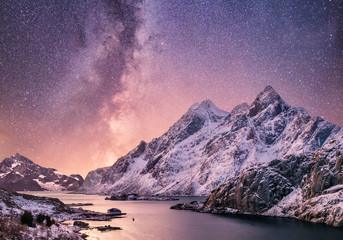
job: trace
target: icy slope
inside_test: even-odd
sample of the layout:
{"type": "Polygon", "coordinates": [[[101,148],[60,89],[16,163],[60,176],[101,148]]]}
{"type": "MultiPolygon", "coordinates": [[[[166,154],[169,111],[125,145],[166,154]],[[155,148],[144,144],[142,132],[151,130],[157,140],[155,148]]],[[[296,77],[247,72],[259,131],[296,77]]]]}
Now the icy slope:
{"type": "Polygon", "coordinates": [[[265,163],[277,158],[282,158],[290,154],[300,154],[317,149],[330,140],[341,128],[320,118],[312,118],[304,109],[292,107],[285,103],[272,87],[267,86],[257,97],[251,106],[245,103],[237,106],[229,113],[219,109],[209,100],[194,105],[164,134],[148,143],[142,142],[133,150],[123,157],[119,159],[109,168],[102,171],[100,180],[99,174],[90,173],[85,186],[81,191],[89,193],[137,193],[142,195],[148,194],[187,195],[207,195],[215,188],[237,174],[242,170],[256,163],[265,163]],[[92,180],[92,175],[96,176],[97,181],[92,180]]]}
{"type": "Polygon", "coordinates": [[[69,191],[78,189],[84,181],[80,175],[74,175],[68,176],[60,173],[54,169],[41,167],[30,160],[21,155],[17,153],[17,154],[3,160],[0,164],[0,188],[2,188],[11,191],[18,191],[29,190],[33,191],[50,190],[56,191],[69,190],[69,191]]]}

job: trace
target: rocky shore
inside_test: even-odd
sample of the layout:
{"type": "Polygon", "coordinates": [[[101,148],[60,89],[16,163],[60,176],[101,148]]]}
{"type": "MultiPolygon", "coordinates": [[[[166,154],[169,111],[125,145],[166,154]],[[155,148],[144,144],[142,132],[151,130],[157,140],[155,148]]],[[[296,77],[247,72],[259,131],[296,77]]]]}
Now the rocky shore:
{"type": "Polygon", "coordinates": [[[105,200],[119,201],[134,200],[138,200],[155,201],[175,201],[179,200],[178,198],[162,196],[140,196],[137,194],[122,194],[120,195],[113,195],[110,197],[106,197],[105,200]]]}
{"type": "Polygon", "coordinates": [[[258,215],[282,217],[294,218],[300,220],[317,223],[321,223],[336,227],[343,227],[343,135],[336,140],[332,140],[322,148],[318,149],[312,154],[296,156],[291,155],[281,160],[274,160],[267,164],[257,164],[244,170],[237,176],[230,179],[224,184],[213,190],[205,202],[193,202],[182,204],[177,204],[171,207],[172,209],[183,210],[189,210],[206,213],[223,214],[233,214],[258,215]]]}
{"type": "Polygon", "coordinates": [[[70,214],[69,218],[72,220],[78,220],[97,221],[109,221],[112,219],[120,217],[123,215],[126,215],[126,213],[116,212],[112,212],[104,213],[91,211],[82,209],[83,208],[79,208],[72,211],[74,212],[70,214]]]}
{"type": "MultiPolygon", "coordinates": [[[[74,221],[74,223],[79,221],[110,221],[111,219],[120,217],[126,214],[117,209],[111,209],[106,213],[97,212],[81,209],[83,208],[72,208],[64,204],[58,199],[54,198],[40,197],[24,194],[20,194],[15,192],[11,193],[7,191],[0,189],[0,239],[77,239],[84,239],[85,235],[79,232],[83,229],[77,223],[72,226],[64,222],[74,221]]],[[[100,231],[106,231],[118,229],[117,227],[113,227],[108,225],[109,226],[101,226],[97,228],[100,231]]]]}
{"type": "Polygon", "coordinates": [[[114,227],[109,225],[94,227],[90,227],[88,223],[80,221],[74,221],[73,226],[76,227],[80,228],[81,230],[96,229],[102,232],[117,230],[123,230],[119,227],[114,227]]]}

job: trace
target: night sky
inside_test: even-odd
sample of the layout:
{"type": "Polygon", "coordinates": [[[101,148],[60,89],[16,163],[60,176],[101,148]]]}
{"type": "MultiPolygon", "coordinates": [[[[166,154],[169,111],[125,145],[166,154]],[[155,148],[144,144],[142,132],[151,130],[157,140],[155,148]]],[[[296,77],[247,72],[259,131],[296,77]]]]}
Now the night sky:
{"type": "Polygon", "coordinates": [[[0,7],[0,160],[17,152],[46,167],[53,167],[64,173],[80,173],[84,175],[95,168],[112,165],[116,159],[135,147],[142,139],[149,141],[165,132],[193,103],[210,99],[220,108],[229,111],[236,105],[244,102],[251,103],[259,92],[269,83],[289,105],[304,107],[313,116],[319,116],[343,127],[343,0],[263,0],[249,1],[223,0],[193,1],[171,0],[147,1],[121,0],[1,0],[0,7]]]}

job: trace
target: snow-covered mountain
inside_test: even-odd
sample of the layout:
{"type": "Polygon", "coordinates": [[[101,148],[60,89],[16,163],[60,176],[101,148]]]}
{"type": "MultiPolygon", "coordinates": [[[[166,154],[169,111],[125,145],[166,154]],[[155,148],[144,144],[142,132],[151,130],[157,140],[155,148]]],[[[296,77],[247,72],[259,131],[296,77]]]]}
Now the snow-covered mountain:
{"type": "Polygon", "coordinates": [[[237,176],[230,179],[224,184],[213,190],[205,203],[195,203],[183,205],[181,204],[173,207],[179,209],[185,209],[185,205],[189,209],[201,212],[209,212],[223,214],[248,214],[272,216],[287,217],[313,222],[326,224],[339,227],[343,227],[343,206],[342,202],[343,192],[343,131],[340,135],[312,153],[298,156],[290,155],[281,160],[274,160],[268,163],[262,164],[257,164],[245,169],[237,176]]]}
{"type": "Polygon", "coordinates": [[[244,169],[256,163],[266,163],[276,158],[281,159],[290,154],[296,155],[316,150],[335,137],[341,128],[318,117],[313,118],[302,108],[293,107],[288,105],[271,86],[267,86],[257,97],[251,105],[244,103],[235,107],[231,112],[226,112],[219,109],[209,100],[194,105],[164,134],[148,143],[143,141],[125,156],[119,159],[109,168],[97,170],[89,173],[85,180],[85,185],[80,191],[99,194],[137,193],[142,195],[153,194],[180,195],[207,195],[216,187],[237,175],[244,169]]]}
{"type": "Polygon", "coordinates": [[[11,191],[20,191],[27,190],[36,191],[51,190],[60,191],[65,190],[69,191],[76,190],[83,184],[84,180],[81,175],[72,175],[68,176],[60,173],[56,170],[51,168],[45,168],[38,165],[33,162],[25,157],[17,153],[17,154],[3,160],[0,164],[0,188],[2,188],[11,191]]]}

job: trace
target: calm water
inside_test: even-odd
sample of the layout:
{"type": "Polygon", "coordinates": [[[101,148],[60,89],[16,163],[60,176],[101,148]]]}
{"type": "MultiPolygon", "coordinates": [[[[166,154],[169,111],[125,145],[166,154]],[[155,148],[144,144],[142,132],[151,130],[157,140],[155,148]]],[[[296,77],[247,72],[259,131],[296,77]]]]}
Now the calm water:
{"type": "MultiPolygon", "coordinates": [[[[288,219],[268,218],[231,217],[197,213],[188,211],[180,211],[168,209],[169,207],[177,202],[130,201],[105,201],[103,196],[70,194],[51,192],[29,192],[29,194],[40,196],[56,197],[65,203],[86,203],[91,202],[95,206],[85,206],[84,209],[105,212],[110,208],[114,207],[118,208],[123,212],[128,214],[122,218],[114,219],[110,222],[89,222],[92,226],[107,225],[121,227],[123,230],[102,233],[96,230],[86,231],[90,239],[113,240],[113,239],[166,240],[223,240],[255,240],[296,239],[303,240],[307,239],[316,240],[321,240],[338,239],[343,237],[343,230],[316,224],[312,224],[288,219]],[[133,217],[136,221],[131,221],[133,217]]],[[[199,200],[199,198],[189,198],[185,197],[179,201],[184,201],[199,200]]]]}

